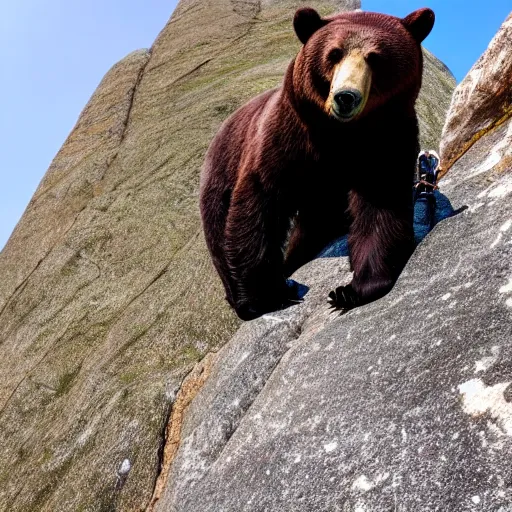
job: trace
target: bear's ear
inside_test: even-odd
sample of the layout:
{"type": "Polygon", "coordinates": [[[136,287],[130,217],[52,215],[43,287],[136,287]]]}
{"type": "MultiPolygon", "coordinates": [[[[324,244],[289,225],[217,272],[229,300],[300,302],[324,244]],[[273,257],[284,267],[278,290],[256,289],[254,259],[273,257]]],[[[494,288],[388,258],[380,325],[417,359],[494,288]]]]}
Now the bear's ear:
{"type": "Polygon", "coordinates": [[[412,35],[417,42],[420,43],[428,36],[432,29],[434,24],[435,18],[434,12],[428,8],[424,8],[415,11],[403,19],[402,20],[403,24],[412,35]]]}
{"type": "Polygon", "coordinates": [[[297,10],[294,17],[293,23],[294,29],[300,41],[305,44],[312,35],[320,28],[328,23],[328,21],[322,19],[315,9],[305,7],[297,10]]]}

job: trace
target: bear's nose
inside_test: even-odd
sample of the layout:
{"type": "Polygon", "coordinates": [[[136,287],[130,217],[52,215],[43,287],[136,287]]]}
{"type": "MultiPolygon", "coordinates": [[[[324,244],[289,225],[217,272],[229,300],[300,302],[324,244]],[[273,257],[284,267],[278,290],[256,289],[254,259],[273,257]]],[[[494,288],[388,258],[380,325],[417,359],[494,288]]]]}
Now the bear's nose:
{"type": "Polygon", "coordinates": [[[354,89],[348,89],[337,92],[334,96],[334,101],[336,105],[336,109],[342,116],[349,117],[355,112],[360,105],[362,101],[362,94],[358,91],[354,89]]]}

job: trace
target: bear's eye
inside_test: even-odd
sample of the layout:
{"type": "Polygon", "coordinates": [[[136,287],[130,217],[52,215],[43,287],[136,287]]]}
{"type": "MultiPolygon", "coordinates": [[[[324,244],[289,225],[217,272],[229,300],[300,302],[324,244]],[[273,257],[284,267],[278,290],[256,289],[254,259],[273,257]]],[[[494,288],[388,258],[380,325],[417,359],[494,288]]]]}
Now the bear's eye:
{"type": "Polygon", "coordinates": [[[380,57],[378,53],[374,52],[370,52],[366,57],[366,60],[370,66],[376,65],[379,63],[380,59],[380,57]]]}
{"type": "Polygon", "coordinates": [[[340,62],[343,56],[343,50],[339,48],[334,48],[329,52],[328,56],[328,60],[332,63],[335,63],[340,62]]]}

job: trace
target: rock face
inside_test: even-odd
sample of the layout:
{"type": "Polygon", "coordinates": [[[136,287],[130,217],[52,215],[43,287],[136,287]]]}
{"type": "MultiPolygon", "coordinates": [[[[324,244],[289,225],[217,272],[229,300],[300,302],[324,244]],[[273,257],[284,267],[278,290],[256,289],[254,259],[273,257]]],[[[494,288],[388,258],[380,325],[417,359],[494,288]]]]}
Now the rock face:
{"type": "Polygon", "coordinates": [[[507,121],[512,115],[512,13],[511,13],[490,44],[488,49],[476,63],[454,93],[448,117],[444,128],[441,147],[441,156],[443,168],[445,172],[480,138],[494,128],[507,121]],[[489,97],[493,97],[493,101],[489,101],[489,97]],[[471,109],[466,107],[471,104],[471,109]]]}
{"type": "MultiPolygon", "coordinates": [[[[299,47],[290,24],[298,3],[289,1],[183,0],[151,49],[130,54],[105,76],[46,175],[0,257],[0,511],[139,510],[169,502],[155,499],[166,487],[166,475],[180,438],[189,439],[192,417],[201,423],[200,397],[192,402],[198,416],[183,414],[205,376],[204,361],[196,378],[179,389],[184,377],[209,351],[215,351],[230,338],[239,325],[226,303],[203,241],[197,203],[199,171],[209,141],[227,115],[253,95],[280,83],[286,65],[299,47]],[[164,433],[170,415],[169,441],[164,447],[164,433]]],[[[296,309],[242,328],[228,347],[242,346],[247,332],[247,362],[231,368],[234,372],[252,365],[252,371],[236,383],[225,370],[222,354],[211,370],[210,386],[219,385],[215,375],[240,392],[226,413],[235,415],[211,436],[231,431],[270,377],[279,360],[297,340],[299,327],[311,335],[326,322],[320,307],[329,279],[343,279],[347,261],[331,260],[316,261],[302,278],[312,287],[305,303],[296,309]]],[[[452,77],[434,57],[427,55],[426,78],[418,108],[422,116],[423,143],[435,146],[454,82],[452,77]]],[[[360,7],[357,0],[315,2],[315,6],[322,14],[360,7]]],[[[189,461],[191,479],[202,470],[189,461]]],[[[167,488],[171,498],[181,492],[179,485],[167,488]]]]}
{"type": "MultiPolygon", "coordinates": [[[[349,279],[346,258],[319,258],[301,269],[293,278],[311,287],[304,304],[243,325],[231,341],[218,353],[205,385],[190,407],[181,431],[181,445],[170,472],[167,490],[158,504],[157,511],[231,512],[288,510],[299,511],[512,511],[512,253],[512,118],[484,134],[453,165],[440,190],[462,212],[438,224],[419,246],[391,293],[381,300],[339,316],[329,314],[323,300],[329,289],[349,279]]],[[[511,86],[505,75],[501,85],[476,82],[475,87],[490,94],[451,108],[495,112],[493,89],[511,86]]],[[[488,51],[511,55],[511,39],[504,39],[498,49],[495,40],[488,51]]],[[[467,131],[479,130],[479,117],[467,131]]],[[[445,138],[456,140],[448,128],[445,138]]],[[[486,54],[482,61],[494,65],[486,54]]],[[[482,69],[482,81],[490,74],[482,69]]]]}
{"type": "Polygon", "coordinates": [[[439,148],[441,138],[441,134],[438,127],[443,126],[456,82],[453,76],[443,63],[433,56],[428,50],[424,50],[424,68],[422,88],[419,99],[416,105],[416,109],[419,121],[420,133],[420,141],[422,149],[434,149],[439,148]],[[430,101],[429,98],[434,98],[438,101],[430,101]]]}

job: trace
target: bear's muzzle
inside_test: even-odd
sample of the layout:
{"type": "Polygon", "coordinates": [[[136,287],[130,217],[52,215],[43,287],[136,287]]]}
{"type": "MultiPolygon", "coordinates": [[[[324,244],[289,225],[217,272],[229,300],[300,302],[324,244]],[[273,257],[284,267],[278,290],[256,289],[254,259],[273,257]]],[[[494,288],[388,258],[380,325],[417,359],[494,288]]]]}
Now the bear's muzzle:
{"type": "Polygon", "coordinates": [[[345,122],[353,120],[363,111],[369,96],[371,85],[372,76],[371,69],[361,52],[357,51],[352,51],[338,64],[335,66],[331,83],[330,93],[326,103],[326,108],[327,112],[340,121],[345,122]]]}

